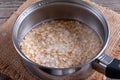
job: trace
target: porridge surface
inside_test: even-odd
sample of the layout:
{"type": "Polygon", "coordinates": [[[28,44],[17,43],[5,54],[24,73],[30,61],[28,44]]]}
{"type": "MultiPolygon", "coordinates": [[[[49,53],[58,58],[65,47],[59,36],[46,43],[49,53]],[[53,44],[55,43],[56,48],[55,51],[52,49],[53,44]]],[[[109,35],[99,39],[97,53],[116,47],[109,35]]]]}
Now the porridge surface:
{"type": "Polygon", "coordinates": [[[27,34],[24,39],[20,44],[22,52],[32,61],[44,66],[58,68],[68,68],[74,66],[76,66],[89,60],[95,56],[99,51],[101,47],[101,43],[98,36],[97,35],[93,30],[89,28],[85,25],[77,21],[65,20],[54,20],[56,21],[52,21],[44,23],[40,25],[36,28],[32,29],[32,31],[27,34]]]}

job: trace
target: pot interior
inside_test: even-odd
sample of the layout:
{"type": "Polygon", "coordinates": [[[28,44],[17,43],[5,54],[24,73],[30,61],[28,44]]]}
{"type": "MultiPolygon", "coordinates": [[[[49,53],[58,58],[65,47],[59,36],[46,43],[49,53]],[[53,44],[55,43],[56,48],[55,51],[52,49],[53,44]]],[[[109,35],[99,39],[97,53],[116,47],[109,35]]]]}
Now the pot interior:
{"type": "Polygon", "coordinates": [[[47,4],[44,6],[38,6],[38,3],[37,5],[36,3],[37,7],[35,5],[29,8],[21,14],[21,15],[16,22],[16,24],[13,30],[13,35],[15,43],[16,44],[18,49],[20,50],[19,42],[24,38],[26,34],[34,28],[41,23],[52,20],[59,19],[70,19],[79,21],[87,25],[96,32],[99,36],[102,43],[102,48],[104,47],[107,41],[109,31],[108,33],[108,27],[106,27],[107,25],[104,19],[101,14],[100,14],[95,10],[93,10],[89,7],[84,5],[80,5],[71,3],[56,2],[54,3],[47,4]],[[28,13],[30,14],[25,14],[28,13]]]}

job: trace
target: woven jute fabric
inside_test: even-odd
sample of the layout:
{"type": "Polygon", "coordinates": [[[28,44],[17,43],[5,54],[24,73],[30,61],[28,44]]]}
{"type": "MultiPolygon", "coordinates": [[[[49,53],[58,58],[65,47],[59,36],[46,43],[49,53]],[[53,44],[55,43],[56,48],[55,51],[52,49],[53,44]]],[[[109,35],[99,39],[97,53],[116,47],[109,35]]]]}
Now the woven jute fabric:
{"type": "MultiPolygon", "coordinates": [[[[16,19],[22,11],[32,4],[40,0],[28,0],[22,4],[17,10],[17,11],[13,13],[13,14],[4,24],[0,25],[0,72],[5,74],[9,76],[14,80],[38,80],[38,78],[31,73],[26,69],[22,63],[22,62],[13,45],[11,35],[12,37],[12,28],[16,19]]],[[[100,6],[97,4],[95,4],[95,3],[88,0],[83,0],[85,1],[92,5],[101,11],[105,17],[109,25],[110,31],[110,40],[106,49],[105,53],[106,53],[112,56],[113,57],[120,59],[120,14],[117,13],[107,8],[100,6]]],[[[93,75],[88,78],[88,80],[103,80],[105,79],[104,75],[101,74],[97,72],[96,71],[93,75]]]]}

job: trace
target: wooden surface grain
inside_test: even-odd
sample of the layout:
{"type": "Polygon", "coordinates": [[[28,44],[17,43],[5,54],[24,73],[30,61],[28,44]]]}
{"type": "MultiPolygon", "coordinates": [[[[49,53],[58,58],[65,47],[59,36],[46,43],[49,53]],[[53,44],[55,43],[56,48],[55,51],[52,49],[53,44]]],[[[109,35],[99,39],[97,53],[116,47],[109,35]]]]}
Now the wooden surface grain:
{"type": "MultiPolygon", "coordinates": [[[[0,24],[4,23],[12,14],[25,0],[0,0],[0,24]]],[[[120,0],[91,0],[98,4],[105,7],[109,8],[119,13],[120,13],[120,0]]],[[[2,75],[0,71],[0,80],[10,80],[12,79],[5,77],[7,76],[3,74],[2,75]]]]}
{"type": "Polygon", "coordinates": [[[100,5],[111,9],[119,13],[120,13],[120,0],[90,0],[93,1],[100,5]]]}
{"type": "Polygon", "coordinates": [[[13,13],[25,0],[0,0],[0,24],[4,23],[13,13]]]}

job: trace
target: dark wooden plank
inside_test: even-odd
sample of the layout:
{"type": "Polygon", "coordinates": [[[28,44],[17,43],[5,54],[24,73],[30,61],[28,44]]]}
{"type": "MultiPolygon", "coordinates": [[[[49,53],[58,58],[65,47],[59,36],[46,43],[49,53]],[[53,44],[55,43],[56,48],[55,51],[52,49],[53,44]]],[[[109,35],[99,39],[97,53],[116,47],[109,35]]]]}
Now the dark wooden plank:
{"type": "Polygon", "coordinates": [[[16,9],[17,11],[17,8],[26,0],[0,0],[0,24],[4,23],[13,13],[16,9]]]}
{"type": "Polygon", "coordinates": [[[120,0],[91,0],[94,2],[102,6],[106,7],[115,11],[119,13],[120,13],[120,0]]]}
{"type": "Polygon", "coordinates": [[[9,8],[7,7],[11,8],[15,7],[19,7],[24,1],[18,1],[12,2],[14,1],[10,2],[0,2],[0,8],[9,8]]]}
{"type": "Polygon", "coordinates": [[[5,18],[9,18],[10,16],[17,8],[0,8],[0,18],[3,18],[1,19],[5,18]]]}
{"type": "Polygon", "coordinates": [[[17,1],[27,1],[25,0],[0,0],[0,2],[9,2],[14,1],[12,2],[17,1]]]}

